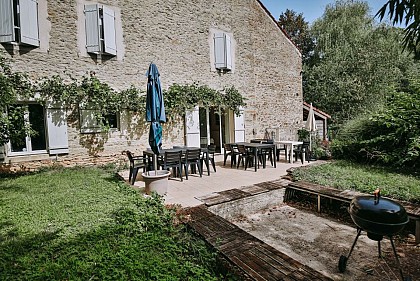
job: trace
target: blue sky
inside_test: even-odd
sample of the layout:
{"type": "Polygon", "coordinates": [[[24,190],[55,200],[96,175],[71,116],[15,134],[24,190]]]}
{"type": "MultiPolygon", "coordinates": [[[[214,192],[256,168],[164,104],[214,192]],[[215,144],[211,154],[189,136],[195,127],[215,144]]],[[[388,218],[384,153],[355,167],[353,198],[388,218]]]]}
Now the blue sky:
{"type": "MultiPolygon", "coordinates": [[[[270,12],[277,21],[279,17],[286,9],[292,10],[298,13],[303,13],[305,20],[311,24],[315,20],[323,15],[326,6],[331,3],[336,2],[333,0],[260,0],[264,5],[270,12]]],[[[375,15],[378,10],[388,1],[386,0],[369,0],[368,2],[371,9],[371,14],[375,15]]]]}

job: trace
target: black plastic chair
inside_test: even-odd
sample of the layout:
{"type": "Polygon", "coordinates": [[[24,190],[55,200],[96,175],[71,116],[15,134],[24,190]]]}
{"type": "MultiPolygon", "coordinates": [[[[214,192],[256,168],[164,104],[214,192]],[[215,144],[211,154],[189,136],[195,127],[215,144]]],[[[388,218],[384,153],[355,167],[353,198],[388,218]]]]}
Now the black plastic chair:
{"type": "Polygon", "coordinates": [[[161,166],[163,170],[164,169],[168,170],[171,168],[173,169],[173,173],[175,176],[179,175],[182,183],[183,179],[182,174],[182,151],[180,150],[178,151],[165,151],[162,159],[159,160],[159,166],[161,166]]]}
{"type": "Polygon", "coordinates": [[[243,145],[237,145],[238,153],[239,152],[238,157],[239,155],[237,166],[237,168],[239,168],[241,161],[244,166],[245,166],[244,169],[246,170],[248,166],[250,160],[251,165],[249,165],[251,167],[254,162],[254,155],[251,151],[247,150],[245,146],[243,145]]]}
{"type": "MultiPolygon", "coordinates": [[[[216,146],[214,145],[208,145],[207,148],[208,152],[209,162],[211,163],[214,170],[215,173],[216,171],[214,156],[216,150],[216,146]]],[[[209,167],[207,166],[207,162],[205,160],[205,156],[203,153],[201,161],[201,166],[203,166],[203,160],[206,165],[208,171],[209,167]]]]}
{"type": "Polygon", "coordinates": [[[281,150],[282,151],[284,151],[285,155],[285,159],[287,162],[287,145],[279,145],[278,147],[277,145],[276,152],[276,157],[278,162],[280,159],[281,150]]]}
{"type": "Polygon", "coordinates": [[[297,161],[298,157],[301,159],[302,164],[304,163],[303,159],[303,155],[305,155],[305,158],[308,162],[309,164],[310,160],[310,153],[309,149],[310,143],[307,141],[303,141],[303,143],[302,145],[298,145],[296,149],[293,150],[295,158],[295,161],[297,161]]]}
{"type": "Polygon", "coordinates": [[[144,156],[134,156],[131,152],[127,150],[125,152],[129,160],[129,181],[133,186],[138,173],[138,169],[143,169],[143,172],[147,171],[146,170],[147,164],[147,158],[144,156]]]}
{"type": "Polygon", "coordinates": [[[224,146],[224,166],[226,165],[226,161],[229,156],[230,156],[231,162],[231,167],[234,165],[236,165],[236,156],[240,153],[238,152],[237,152],[234,145],[225,143],[224,146]]]}
{"type": "Polygon", "coordinates": [[[182,163],[185,167],[185,173],[187,181],[188,179],[188,172],[190,165],[191,167],[193,172],[196,164],[197,167],[199,172],[200,177],[202,177],[201,155],[201,149],[199,148],[192,148],[188,149],[188,147],[185,154],[185,158],[182,159],[182,163]],[[194,165],[194,167],[192,166],[191,165],[194,165]]]}

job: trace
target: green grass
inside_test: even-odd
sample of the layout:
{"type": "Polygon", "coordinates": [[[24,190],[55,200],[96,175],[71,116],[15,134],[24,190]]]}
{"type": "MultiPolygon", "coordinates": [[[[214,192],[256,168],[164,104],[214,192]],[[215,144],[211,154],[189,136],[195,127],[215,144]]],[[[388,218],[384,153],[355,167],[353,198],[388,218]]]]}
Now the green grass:
{"type": "Polygon", "coordinates": [[[380,188],[382,195],[402,200],[420,203],[420,178],[416,175],[412,175],[405,173],[400,173],[394,172],[388,168],[376,166],[358,164],[345,161],[336,161],[321,165],[313,165],[297,169],[293,171],[293,175],[294,179],[307,181],[344,190],[346,189],[369,193],[373,192],[376,188],[380,188]]]}
{"type": "Polygon", "coordinates": [[[176,210],[165,208],[159,197],[144,198],[130,187],[116,179],[113,175],[97,168],[75,168],[51,170],[19,177],[0,178],[0,280],[217,280],[223,277],[215,254],[208,249],[203,241],[194,236],[184,225],[173,225],[176,210]]]}

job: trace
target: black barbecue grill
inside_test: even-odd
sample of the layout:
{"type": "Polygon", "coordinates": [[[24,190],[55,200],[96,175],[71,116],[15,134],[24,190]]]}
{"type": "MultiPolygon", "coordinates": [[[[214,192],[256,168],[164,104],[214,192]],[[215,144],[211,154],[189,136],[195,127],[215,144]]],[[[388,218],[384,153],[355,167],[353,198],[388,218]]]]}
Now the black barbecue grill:
{"type": "Polygon", "coordinates": [[[350,204],[349,211],[351,217],[353,221],[357,226],[357,235],[347,257],[343,255],[340,257],[338,266],[341,273],[346,270],[347,262],[354,248],[362,230],[366,231],[369,238],[375,241],[378,241],[378,249],[379,257],[381,257],[381,247],[380,242],[384,236],[388,236],[390,240],[400,273],[403,281],[407,281],[411,280],[409,277],[405,278],[402,271],[395,248],[392,237],[397,233],[403,229],[408,222],[408,216],[403,206],[396,202],[385,198],[380,198],[380,191],[376,190],[373,196],[358,196],[353,199],[350,204]]]}

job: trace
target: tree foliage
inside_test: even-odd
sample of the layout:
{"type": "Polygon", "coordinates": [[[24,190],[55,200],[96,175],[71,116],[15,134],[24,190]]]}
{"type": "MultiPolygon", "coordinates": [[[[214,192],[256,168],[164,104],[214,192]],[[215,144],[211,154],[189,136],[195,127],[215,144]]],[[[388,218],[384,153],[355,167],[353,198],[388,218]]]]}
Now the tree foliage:
{"type": "Polygon", "coordinates": [[[420,4],[418,0],[390,0],[377,12],[376,16],[379,16],[380,20],[384,20],[387,10],[389,18],[394,25],[403,23],[406,27],[404,31],[404,35],[403,42],[404,48],[410,50],[410,52],[414,53],[416,59],[420,59],[420,4]]]}
{"type": "Polygon", "coordinates": [[[286,11],[280,15],[278,22],[282,29],[288,34],[290,38],[296,45],[302,53],[302,59],[304,64],[309,59],[312,53],[314,46],[314,42],[312,38],[309,33],[309,24],[304,18],[302,13],[298,14],[292,10],[286,9],[286,11]]]}
{"type": "Polygon", "coordinates": [[[333,142],[333,151],[335,157],[346,158],[352,158],[357,160],[380,163],[394,166],[413,167],[419,167],[420,163],[420,76],[415,78],[411,78],[404,82],[398,91],[393,91],[390,95],[384,107],[371,115],[365,115],[348,122],[341,130],[333,142]]]}
{"type": "Polygon", "coordinates": [[[338,126],[362,112],[368,111],[382,104],[386,98],[386,89],[391,87],[400,81],[407,69],[412,63],[412,59],[401,53],[401,48],[399,42],[401,36],[398,29],[388,27],[384,25],[376,26],[373,21],[373,17],[369,15],[369,7],[367,3],[362,1],[339,1],[327,6],[322,18],[315,22],[310,31],[316,42],[313,56],[310,62],[304,65],[304,92],[305,100],[311,102],[317,107],[329,113],[332,117],[333,126],[338,126]]]}

